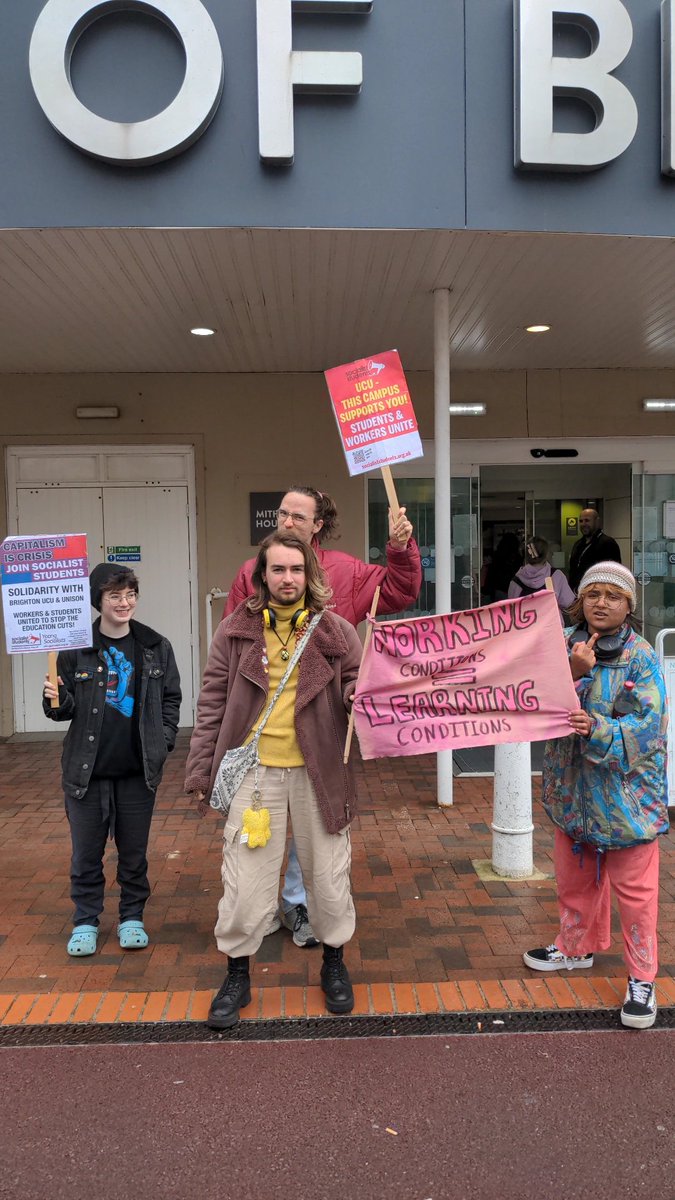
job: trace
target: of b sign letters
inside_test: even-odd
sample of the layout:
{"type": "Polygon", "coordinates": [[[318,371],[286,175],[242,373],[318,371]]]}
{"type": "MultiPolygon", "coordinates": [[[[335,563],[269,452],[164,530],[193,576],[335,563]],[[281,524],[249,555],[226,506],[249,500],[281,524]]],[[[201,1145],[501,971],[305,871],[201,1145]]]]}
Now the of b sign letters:
{"type": "MultiPolygon", "coordinates": [[[[181,153],[202,136],[218,110],[223,91],[224,63],[218,32],[203,0],[47,0],[36,22],[30,44],[29,67],[34,94],[49,121],[62,136],[86,154],[120,166],[152,164],[181,153]],[[96,20],[117,12],[149,14],[166,23],[181,43],[185,57],[185,76],[176,97],[163,111],[146,120],[123,123],[100,117],[79,100],[71,84],[70,64],[78,40],[96,20]]],[[[613,74],[628,57],[633,41],[633,24],[623,0],[513,0],[515,47],[515,166],[529,171],[592,171],[615,161],[630,147],[638,127],[638,109],[629,88],[613,74]],[[584,102],[595,114],[595,127],[589,132],[564,132],[554,129],[555,101],[568,96],[584,102]],[[554,53],[554,27],[564,23],[585,31],[590,40],[590,52],[582,57],[554,53]]],[[[294,156],[294,98],[297,93],[347,95],[359,92],[364,78],[360,52],[293,50],[293,17],[333,16],[367,17],[375,0],[255,0],[257,54],[258,143],[260,160],[273,165],[290,165],[294,156]]],[[[661,8],[661,174],[675,177],[675,0],[640,0],[661,8]]],[[[207,0],[213,10],[220,4],[251,4],[254,0],[207,0]]]]}
{"type": "MultiPolygon", "coordinates": [[[[223,91],[224,73],[222,50],[215,25],[201,0],[47,0],[34,28],[29,51],[29,70],[34,93],[48,120],[61,135],[88,155],[119,165],[146,165],[174,156],[191,146],[205,131],[217,111],[223,91]],[[184,82],[174,100],[161,112],[148,120],[122,123],[102,118],[80,102],[70,82],[70,62],[78,39],[95,21],[109,14],[128,11],[150,14],[167,24],[182,44],[186,63],[184,82]]],[[[284,165],[293,161],[293,92],[350,93],[361,91],[362,63],[359,53],[292,51],[292,13],[327,15],[367,15],[372,9],[373,0],[257,0],[259,150],[262,161],[284,165]]]]}

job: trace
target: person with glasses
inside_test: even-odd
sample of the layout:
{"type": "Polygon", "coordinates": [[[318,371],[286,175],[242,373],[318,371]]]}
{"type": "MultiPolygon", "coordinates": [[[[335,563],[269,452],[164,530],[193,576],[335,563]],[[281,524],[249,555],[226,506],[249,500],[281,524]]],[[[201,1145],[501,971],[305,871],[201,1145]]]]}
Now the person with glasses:
{"type": "Polygon", "coordinates": [[[555,827],[554,860],[561,928],[553,944],[524,953],[525,965],[539,971],[591,969],[595,953],[610,947],[610,892],[617,897],[628,981],[620,1019],[624,1026],[641,1029],[652,1026],[656,1020],[657,930],[659,869],[659,837],[669,830],[666,761],[667,709],[663,674],[655,650],[637,633],[635,576],[624,566],[609,560],[592,566],[581,579],[577,601],[568,612],[576,624],[566,632],[570,649],[570,669],[582,707],[569,715],[571,736],[547,743],[543,772],[543,804],[555,827]]]}
{"type": "MultiPolygon", "coordinates": [[[[369,613],[377,586],[381,588],[377,611],[380,616],[398,612],[414,606],[422,583],[422,566],[418,547],[412,536],[412,526],[403,507],[395,514],[389,511],[389,538],[386,548],[386,566],[368,564],[350,554],[324,547],[324,543],[337,537],[338,513],[332,498],[309,485],[293,485],[283,497],[277,515],[277,530],[291,534],[312,547],[332,593],[330,609],[356,627],[369,613]]],[[[291,839],[279,913],[272,922],[266,933],[273,933],[283,924],[292,934],[295,944],[303,948],[317,947],[319,943],[308,919],[306,894],[294,843],[291,839]]],[[[256,559],[249,559],[240,569],[229,591],[224,613],[225,617],[254,592],[252,578],[256,559]]]]}
{"type": "Polygon", "coordinates": [[[120,887],[118,938],[122,950],[144,949],[149,941],[142,918],[149,895],[147,849],[152,813],[165,759],[175,743],[181,699],[179,675],[172,647],[165,637],[134,619],[140,587],[135,573],[123,564],[101,563],[90,573],[90,604],[101,613],[92,628],[92,647],[60,653],[57,660],[58,688],[46,678],[43,693],[43,709],[49,720],[70,721],[62,752],[62,779],[71,837],[71,895],[75,908],[73,928],[66,949],[71,957],[89,956],[96,952],[100,918],[104,905],[103,857],[108,836],[114,838],[118,853],[117,881],[120,887]]]}

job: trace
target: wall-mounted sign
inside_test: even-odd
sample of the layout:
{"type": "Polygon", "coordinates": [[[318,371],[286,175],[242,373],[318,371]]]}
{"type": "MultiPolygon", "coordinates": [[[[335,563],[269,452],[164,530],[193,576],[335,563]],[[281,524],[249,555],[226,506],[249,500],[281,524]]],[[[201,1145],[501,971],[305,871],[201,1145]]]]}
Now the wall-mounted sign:
{"type": "Polygon", "coordinates": [[[117,563],[136,563],[141,561],[141,545],[122,545],[118,546],[106,546],[106,558],[108,562],[117,563]]]}
{"type": "Polygon", "coordinates": [[[250,546],[256,546],[269,534],[275,531],[277,527],[277,511],[285,493],[281,491],[274,492],[258,492],[249,494],[250,506],[250,546]]]}

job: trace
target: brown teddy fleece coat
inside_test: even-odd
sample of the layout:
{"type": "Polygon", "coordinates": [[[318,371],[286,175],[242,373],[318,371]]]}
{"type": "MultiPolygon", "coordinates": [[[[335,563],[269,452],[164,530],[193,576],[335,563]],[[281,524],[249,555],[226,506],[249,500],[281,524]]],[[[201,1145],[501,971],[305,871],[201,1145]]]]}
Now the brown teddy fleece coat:
{"type": "MultiPolygon", "coordinates": [[[[354,628],[343,618],[325,611],[299,661],[294,728],[328,833],[337,833],[349,824],[355,812],[356,796],[352,771],[342,760],[348,723],[347,711],[358,673],[362,647],[354,628]]],[[[265,649],[262,615],[250,613],[244,601],[217,628],[210,649],[197,706],[197,713],[186,765],[186,793],[200,791],[209,796],[223,755],[227,750],[241,745],[268,703],[268,680],[262,661],[265,649]]]]}

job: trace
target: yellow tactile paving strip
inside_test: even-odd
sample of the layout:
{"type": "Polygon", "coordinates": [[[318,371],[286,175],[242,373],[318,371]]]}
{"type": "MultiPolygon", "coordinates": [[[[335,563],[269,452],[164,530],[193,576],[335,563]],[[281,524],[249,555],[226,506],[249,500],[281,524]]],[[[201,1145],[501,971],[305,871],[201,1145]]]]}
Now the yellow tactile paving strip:
{"type": "MultiPolygon", "coordinates": [[[[586,977],[553,975],[525,980],[473,980],[431,983],[356,984],[354,1015],[435,1014],[439,1013],[619,1008],[624,999],[625,977],[586,977]]],[[[137,992],[33,993],[0,995],[0,1025],[5,1026],[72,1024],[120,1024],[189,1021],[204,1021],[213,995],[212,991],[137,992]]],[[[268,1020],[328,1016],[320,987],[253,988],[251,1004],[241,1011],[242,1020],[268,1020]]],[[[662,1007],[675,1005],[675,980],[666,976],[657,978],[657,996],[662,1007]]]]}

